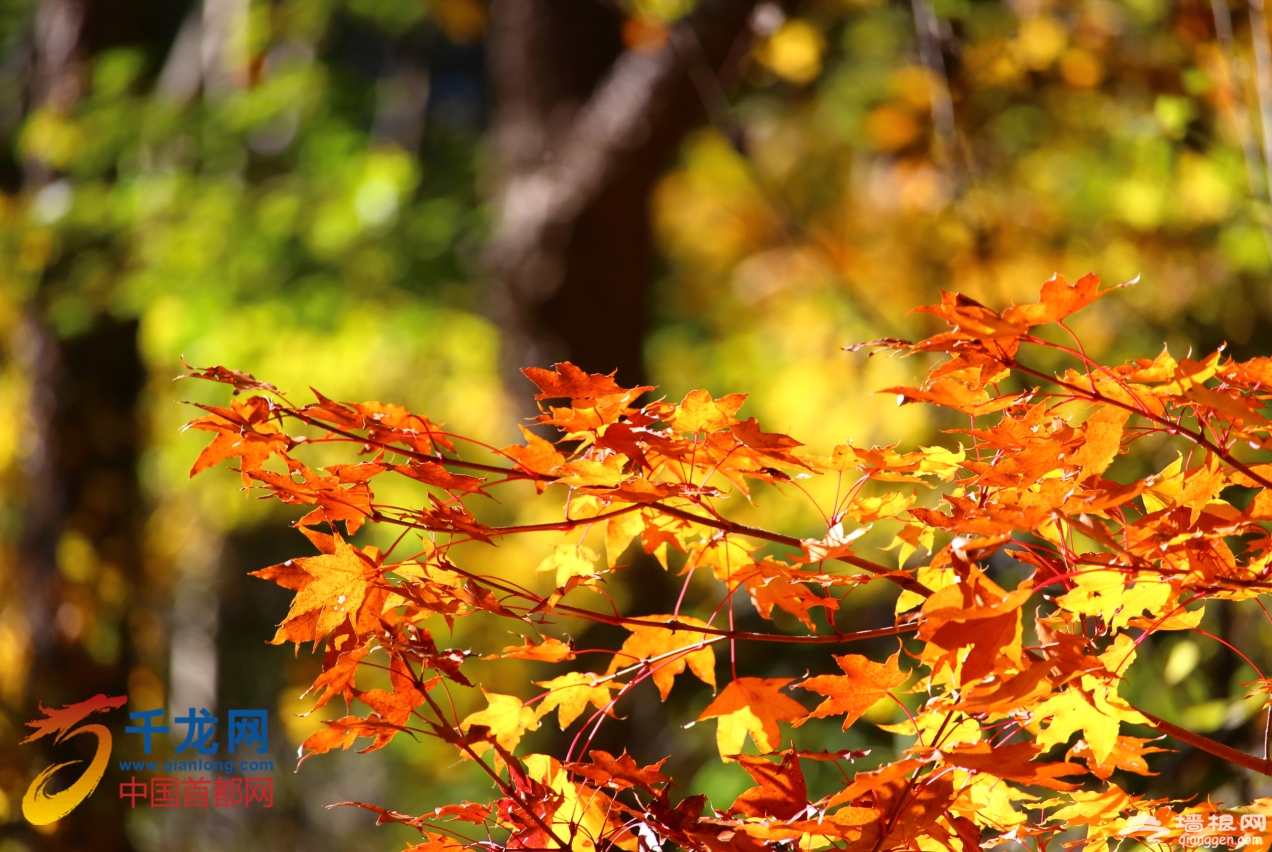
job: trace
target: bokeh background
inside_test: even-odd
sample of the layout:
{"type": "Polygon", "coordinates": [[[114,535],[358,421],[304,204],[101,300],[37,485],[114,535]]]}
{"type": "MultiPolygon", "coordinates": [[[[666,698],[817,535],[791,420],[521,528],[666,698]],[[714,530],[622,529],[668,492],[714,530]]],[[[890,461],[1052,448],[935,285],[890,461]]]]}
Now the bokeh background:
{"type": "MultiPolygon", "coordinates": [[[[401,737],[377,755],[327,754],[292,774],[296,746],[320,724],[299,696],[319,668],[314,656],[267,644],[289,595],[244,573],[307,552],[287,508],[245,497],[232,471],[185,475],[207,435],[179,431],[196,412],[181,400],[222,402],[216,389],[172,382],[186,362],[247,370],[303,397],[312,384],[334,399],[395,401],[498,446],[514,441],[531,396],[515,367],[567,360],[679,397],[692,388],[751,393],[744,412],[811,445],[950,442],[948,417],[869,393],[916,378],[922,365],[843,352],[848,343],[931,330],[908,310],[953,288],[995,307],[1029,298],[1052,273],[1141,280],[1073,320],[1090,353],[1117,360],[1226,346],[1239,357],[1272,353],[1272,50],[1259,0],[421,0],[2,0],[0,25],[0,850],[272,850],[401,849],[412,833],[329,803],[355,798],[414,813],[489,789],[446,749],[401,737]],[[266,708],[272,713],[277,807],[265,814],[130,811],[117,799],[114,769],[93,798],[51,831],[36,831],[21,818],[21,794],[50,757],[43,745],[16,746],[39,701],[56,707],[96,693],[129,694],[133,708],[266,708]]],[[[1149,642],[1124,691],[1140,706],[1235,746],[1254,749],[1263,732],[1240,684],[1255,677],[1249,665],[1199,636],[1149,642]]],[[[657,760],[676,736],[678,768],[720,806],[749,782],[717,760],[710,725],[671,732],[657,703],[641,702],[612,737],[657,760]]],[[[1244,801],[1268,790],[1203,755],[1184,750],[1154,763],[1174,788],[1244,801]]],[[[1268,660],[1269,622],[1213,605],[1206,628],[1268,660]]],[[[766,522],[800,534],[814,530],[815,515],[762,489],[756,500],[766,522]]],[[[628,593],[648,612],[675,583],[643,563],[631,569],[628,593]]],[[[826,743],[887,753],[892,735],[861,724],[844,736],[827,727],[826,743]]],[[[744,662],[751,674],[803,673],[813,662],[760,649],[744,662]]],[[[865,599],[845,608],[846,623],[888,622],[891,602],[865,599]]],[[[530,571],[535,557],[512,546],[482,558],[496,570],[530,571]]],[[[1127,463],[1140,473],[1168,464],[1174,450],[1153,448],[1127,463]]],[[[701,708],[702,695],[679,685],[672,709],[701,708]]],[[[546,510],[513,500],[499,511],[526,519],[546,510]]],[[[492,663],[476,673],[493,686],[501,671],[492,663]]],[[[117,733],[116,758],[136,756],[117,733]]],[[[1149,793],[1159,780],[1124,779],[1149,793]]]]}

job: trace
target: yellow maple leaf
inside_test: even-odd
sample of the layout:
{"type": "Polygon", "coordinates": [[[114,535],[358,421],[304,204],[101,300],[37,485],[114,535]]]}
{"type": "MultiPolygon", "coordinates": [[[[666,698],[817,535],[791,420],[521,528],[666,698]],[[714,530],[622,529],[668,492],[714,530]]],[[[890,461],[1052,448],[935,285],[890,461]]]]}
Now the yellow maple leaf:
{"type": "Polygon", "coordinates": [[[628,459],[624,454],[613,454],[600,461],[589,459],[581,459],[561,465],[556,471],[559,476],[557,483],[573,486],[590,486],[611,487],[619,484],[628,477],[622,470],[628,459]]]}
{"type": "Polygon", "coordinates": [[[1033,722],[1050,721],[1049,726],[1038,734],[1036,742],[1043,750],[1067,741],[1074,732],[1081,732],[1097,762],[1103,763],[1116,747],[1121,721],[1144,724],[1147,720],[1137,712],[1128,708],[1117,707],[1109,699],[1107,685],[1100,684],[1091,693],[1075,688],[1053,695],[1033,709],[1033,722]]]}
{"type": "Polygon", "coordinates": [[[1149,477],[1146,481],[1150,486],[1141,494],[1146,510],[1150,513],[1154,513],[1174,504],[1175,497],[1179,494],[1183,486],[1183,477],[1182,470],[1183,458],[1181,454],[1175,460],[1159,473],[1149,477]]]}
{"type": "Polygon", "coordinates": [[[555,572],[555,582],[558,587],[564,586],[571,577],[577,576],[586,577],[595,573],[595,561],[599,556],[589,548],[581,545],[564,543],[556,545],[552,553],[540,562],[536,570],[540,573],[555,572]]]}
{"type": "Polygon", "coordinates": [[[628,546],[633,538],[640,534],[645,526],[645,522],[640,512],[628,512],[628,513],[609,518],[606,522],[605,536],[606,562],[609,568],[616,567],[620,556],[628,546]]]}
{"type": "Polygon", "coordinates": [[[1096,569],[1080,572],[1073,580],[1075,588],[1055,600],[1057,605],[1067,611],[1082,615],[1099,616],[1113,629],[1121,629],[1145,611],[1154,616],[1160,616],[1171,610],[1174,606],[1166,606],[1176,598],[1174,587],[1159,576],[1148,572],[1140,572],[1131,579],[1118,569],[1096,569]]]}
{"type": "MultiPolygon", "coordinates": [[[[533,709],[528,707],[519,697],[490,692],[481,688],[488,703],[488,708],[468,715],[460,724],[460,729],[466,732],[474,726],[486,726],[498,744],[509,752],[513,751],[526,731],[536,730],[540,724],[533,709]]],[[[488,743],[473,743],[473,750],[480,755],[491,747],[488,743]]]]}
{"type": "Polygon", "coordinates": [[[567,840],[571,852],[594,852],[604,839],[612,841],[626,833],[628,838],[612,844],[622,850],[637,848],[625,841],[632,836],[622,830],[615,817],[613,801],[602,791],[589,785],[575,783],[559,761],[547,755],[533,754],[526,756],[524,763],[527,775],[553,792],[559,799],[549,813],[549,825],[558,837],[567,840]]]}
{"type": "Polygon", "coordinates": [[[881,496],[856,496],[844,511],[845,514],[861,524],[869,524],[882,519],[893,518],[914,504],[917,498],[916,493],[905,494],[901,492],[889,492],[881,496]]]}
{"type": "Polygon", "coordinates": [[[561,730],[565,730],[582,713],[589,703],[599,710],[605,710],[611,701],[610,690],[621,685],[612,680],[600,682],[594,673],[571,672],[554,679],[535,684],[549,690],[536,711],[536,717],[541,719],[556,709],[561,730]]]}

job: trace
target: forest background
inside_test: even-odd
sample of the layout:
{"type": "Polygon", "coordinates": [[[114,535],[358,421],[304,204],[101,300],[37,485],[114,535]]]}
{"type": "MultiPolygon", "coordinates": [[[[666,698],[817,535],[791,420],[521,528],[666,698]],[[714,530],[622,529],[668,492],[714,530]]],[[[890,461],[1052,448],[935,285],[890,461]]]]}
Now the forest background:
{"type": "MultiPolygon", "coordinates": [[[[214,390],[171,383],[187,362],[244,369],[297,393],[314,384],[332,398],[397,402],[497,446],[513,442],[534,390],[515,368],[566,360],[680,397],[693,388],[751,394],[743,412],[824,452],[835,444],[948,444],[948,415],[870,392],[916,379],[918,364],[843,352],[859,340],[929,333],[927,319],[905,313],[951,288],[997,308],[1029,299],[1053,272],[1141,282],[1075,317],[1075,330],[1104,363],[1220,346],[1241,359],[1272,350],[1272,52],[1261,3],[1185,0],[805,0],[783,3],[730,0],[225,0],[5,0],[0,5],[0,672],[0,852],[42,849],[175,850],[401,848],[407,829],[370,830],[371,816],[323,806],[353,798],[415,813],[489,785],[436,746],[400,739],[376,755],[326,754],[291,774],[296,746],[321,723],[300,698],[319,661],[266,644],[289,596],[245,573],[295,555],[294,509],[244,498],[225,469],[186,479],[203,439],[179,428],[214,390]],[[267,707],[275,723],[276,808],[251,815],[129,812],[111,795],[117,776],[52,834],[22,821],[20,797],[49,755],[17,743],[37,704],[67,704],[95,693],[128,694],[134,707],[267,707]]],[[[1127,683],[1128,700],[1235,747],[1252,748],[1263,733],[1241,686],[1254,671],[1211,645],[1179,637],[1146,649],[1161,680],[1127,683]]],[[[1219,761],[1186,748],[1153,764],[1175,787],[1234,802],[1272,793],[1219,761]]],[[[718,763],[710,730],[683,731],[697,791],[726,802],[750,782],[739,768],[718,763]]],[[[1207,629],[1246,647],[1272,648],[1268,623],[1226,618],[1216,606],[1207,629]]],[[[654,602],[674,586],[647,564],[628,575],[628,594],[654,602]]],[[[888,752],[891,734],[859,725],[834,746],[888,752]]],[[[645,707],[628,721],[630,736],[666,739],[661,708],[645,707]]],[[[769,523],[802,535],[816,520],[772,502],[769,523]]],[[[512,502],[507,517],[530,523],[541,509],[512,502]]],[[[1138,458],[1145,474],[1171,459],[1138,458]]]]}

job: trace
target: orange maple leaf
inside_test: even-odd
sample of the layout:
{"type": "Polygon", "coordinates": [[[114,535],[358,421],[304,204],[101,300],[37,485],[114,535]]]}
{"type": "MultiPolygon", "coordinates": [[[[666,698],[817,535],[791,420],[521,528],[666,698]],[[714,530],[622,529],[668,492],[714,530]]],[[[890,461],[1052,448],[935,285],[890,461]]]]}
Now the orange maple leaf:
{"type": "Polygon", "coordinates": [[[1056,780],[1060,777],[1084,774],[1086,770],[1079,764],[1034,762],[1035,758],[1044,750],[1032,743],[1016,743],[994,747],[985,741],[973,744],[960,745],[954,748],[942,748],[939,752],[940,759],[950,765],[983,772],[1001,779],[1018,781],[1063,791],[1075,789],[1078,785],[1056,780]]]}
{"type": "Polygon", "coordinates": [[[511,445],[502,449],[501,453],[517,462],[519,466],[532,473],[549,475],[565,461],[565,456],[550,442],[536,435],[524,427],[518,425],[527,441],[527,446],[511,445]]]}
{"type": "Polygon", "coordinates": [[[773,752],[779,741],[779,721],[793,722],[806,716],[808,711],[798,702],[780,692],[781,688],[792,682],[794,678],[774,678],[740,677],[729,683],[698,717],[697,721],[717,717],[717,745],[722,758],[729,761],[740,752],[748,733],[761,753],[773,752]]]}
{"type": "Polygon", "coordinates": [[[250,573],[254,576],[274,580],[282,585],[292,584],[298,591],[286,616],[271,643],[318,641],[335,630],[344,620],[357,612],[367,592],[368,583],[378,576],[377,563],[379,555],[375,548],[360,549],[347,543],[339,534],[332,536],[332,551],[319,556],[297,558],[281,565],[250,573]],[[308,581],[295,572],[297,567],[310,577],[308,581]]]}
{"type": "MultiPolygon", "coordinates": [[[[614,381],[615,371],[607,375],[597,374],[590,374],[569,362],[562,362],[554,365],[554,371],[534,367],[523,368],[521,372],[539,387],[541,392],[535,396],[538,400],[562,398],[576,400],[628,394],[637,389],[624,389],[614,381]]],[[[643,391],[652,388],[639,388],[643,391]]]]}
{"type": "Polygon", "coordinates": [[[672,622],[679,626],[626,625],[633,633],[611,660],[607,673],[612,674],[621,669],[644,661],[650,666],[652,678],[664,701],[671,690],[676,675],[685,672],[686,665],[701,680],[714,688],[716,684],[714,669],[715,662],[713,646],[708,643],[706,634],[683,628],[707,626],[701,620],[688,616],[653,615],[640,617],[643,622],[672,622]]]}
{"type": "Polygon", "coordinates": [[[487,655],[484,659],[509,658],[532,660],[553,663],[571,660],[576,656],[573,650],[572,646],[551,637],[545,637],[540,643],[534,643],[527,637],[522,645],[505,646],[500,654],[487,655]]]}
{"type": "Polygon", "coordinates": [[[207,406],[198,406],[212,413],[185,424],[183,431],[189,429],[214,432],[217,436],[199,455],[189,473],[190,478],[226,459],[239,458],[244,487],[250,486],[249,471],[258,470],[272,455],[285,453],[292,445],[291,439],[268,420],[274,415],[270,401],[260,396],[241,400],[234,400],[230,409],[207,406]]]}
{"type": "Polygon", "coordinates": [[[780,764],[775,764],[765,758],[748,755],[738,755],[738,761],[758,784],[743,792],[732,804],[730,811],[753,817],[775,817],[779,819],[791,819],[807,808],[807,789],[798,754],[786,751],[780,764]]]}
{"type": "Polygon", "coordinates": [[[1045,282],[1042,286],[1038,303],[1010,307],[1002,314],[1005,320],[1027,326],[1043,325],[1057,322],[1074,313],[1115,289],[1115,287],[1099,290],[1100,278],[1093,274],[1086,274],[1071,286],[1063,276],[1057,275],[1045,282]]]}
{"type": "Polygon", "coordinates": [[[573,773],[588,779],[601,786],[609,786],[619,789],[634,787],[656,796],[659,792],[659,785],[666,784],[670,779],[658,771],[666,759],[652,765],[640,767],[631,756],[625,752],[617,758],[605,751],[595,750],[589,752],[590,763],[575,762],[564,765],[573,773]]]}
{"type": "MultiPolygon", "coordinates": [[[[889,695],[891,690],[904,683],[908,675],[900,670],[898,664],[899,654],[894,654],[883,664],[876,663],[861,655],[851,654],[833,657],[846,675],[821,675],[804,681],[798,686],[828,697],[807,718],[822,718],[845,714],[842,730],[846,730],[875,703],[889,695]]],[[[797,728],[803,721],[796,723],[797,728]]]]}
{"type": "Polygon", "coordinates": [[[734,417],[746,399],[746,394],[731,394],[713,400],[709,392],[701,389],[690,392],[666,420],[677,431],[689,435],[694,435],[700,432],[712,432],[730,428],[738,422],[734,417]]]}
{"type": "Polygon", "coordinates": [[[484,478],[454,473],[448,470],[440,463],[428,461],[423,462],[413,461],[404,465],[395,465],[392,469],[405,476],[446,491],[456,491],[466,493],[482,493],[484,478]]]}

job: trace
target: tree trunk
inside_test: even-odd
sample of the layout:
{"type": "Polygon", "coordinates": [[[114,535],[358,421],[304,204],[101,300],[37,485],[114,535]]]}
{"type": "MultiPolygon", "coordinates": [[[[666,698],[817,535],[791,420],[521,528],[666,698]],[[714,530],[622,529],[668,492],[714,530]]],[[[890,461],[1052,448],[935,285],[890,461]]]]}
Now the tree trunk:
{"type": "MultiPolygon", "coordinates": [[[[82,333],[61,337],[46,313],[53,293],[69,285],[68,274],[82,252],[111,253],[108,246],[78,244],[73,234],[63,234],[60,258],[42,272],[38,289],[27,305],[15,349],[30,383],[28,451],[24,461],[24,495],[16,587],[24,606],[31,655],[20,722],[39,717],[39,704],[52,708],[84,700],[96,694],[127,695],[139,660],[130,636],[135,629],[152,627],[157,620],[153,607],[140,614],[138,591],[146,587],[141,558],[145,514],[137,467],[144,434],[138,406],[147,377],[137,341],[138,323],[99,313],[82,333]]],[[[26,109],[69,112],[81,97],[88,80],[88,58],[106,49],[128,45],[154,50],[166,42],[181,5],[144,0],[127,4],[43,0],[36,9],[31,29],[26,109]]],[[[46,832],[36,832],[22,820],[8,825],[27,847],[35,850],[131,852],[118,791],[118,776],[110,767],[96,792],[46,832]]],[[[86,757],[81,736],[56,745],[47,736],[18,750],[29,777],[50,763],[86,757]]],[[[22,165],[22,191],[32,196],[60,179],[43,164],[30,160],[22,165]]],[[[119,740],[126,717],[118,710],[105,722],[119,740]]]]}
{"type": "MultiPolygon", "coordinates": [[[[141,542],[144,514],[136,467],[142,438],[136,407],[146,376],[137,349],[137,322],[101,317],[87,333],[64,341],[48,335],[34,344],[36,391],[48,404],[40,433],[39,465],[28,469],[30,501],[20,553],[27,573],[33,652],[26,719],[38,717],[37,703],[53,707],[84,700],[96,694],[127,695],[134,662],[127,617],[142,576],[141,542]]],[[[114,772],[109,770],[97,793],[57,823],[52,835],[31,833],[23,840],[36,849],[130,851],[114,772]]],[[[25,747],[33,767],[74,757],[77,739],[55,747],[50,737],[25,747]]],[[[118,736],[122,734],[122,715],[106,723],[118,736]]]]}
{"type": "Polygon", "coordinates": [[[491,311],[505,335],[505,367],[514,389],[522,389],[517,367],[569,360],[592,372],[618,371],[618,381],[630,385],[644,380],[642,345],[647,327],[646,297],[654,256],[648,201],[654,183],[675,154],[685,135],[705,118],[702,87],[731,77],[747,45],[753,0],[701,0],[688,16],[670,27],[662,47],[640,50],[623,46],[624,16],[615,8],[587,0],[493,0],[490,46],[491,72],[497,101],[494,131],[499,162],[496,222],[487,260],[494,283],[491,311]]]}

